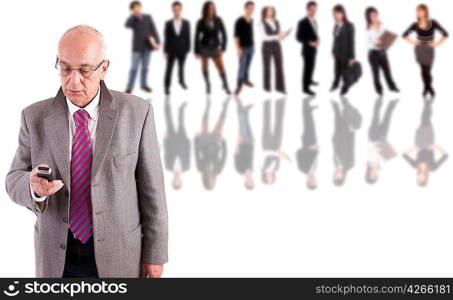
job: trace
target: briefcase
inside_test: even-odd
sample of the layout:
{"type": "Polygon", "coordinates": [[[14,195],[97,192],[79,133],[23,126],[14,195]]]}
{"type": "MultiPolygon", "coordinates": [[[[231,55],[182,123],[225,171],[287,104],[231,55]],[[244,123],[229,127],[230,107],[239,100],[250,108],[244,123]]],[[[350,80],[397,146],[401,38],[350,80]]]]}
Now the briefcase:
{"type": "Polygon", "coordinates": [[[357,82],[362,75],[362,67],[360,63],[360,62],[357,62],[357,61],[348,66],[348,67],[344,72],[343,76],[344,78],[344,83],[350,86],[357,82]]]}

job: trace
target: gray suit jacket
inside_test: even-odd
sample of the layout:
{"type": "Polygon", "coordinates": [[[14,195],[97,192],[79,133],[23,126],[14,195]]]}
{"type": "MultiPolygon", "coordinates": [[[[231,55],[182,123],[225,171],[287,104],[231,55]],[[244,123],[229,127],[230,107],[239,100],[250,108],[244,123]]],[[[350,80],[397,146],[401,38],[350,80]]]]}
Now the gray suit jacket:
{"type": "MultiPolygon", "coordinates": [[[[152,107],[150,103],[137,97],[116,91],[109,91],[101,80],[99,112],[92,168],[91,191],[93,214],[95,256],[99,277],[139,277],[140,263],[162,264],[167,262],[168,230],[166,202],[163,175],[156,134],[152,107]]],[[[36,270],[36,277],[61,277],[64,269],[68,226],[70,175],[68,111],[64,94],[61,89],[55,97],[32,104],[22,111],[19,145],[6,179],[6,190],[13,201],[32,210],[37,216],[34,235],[36,270]],[[55,177],[63,181],[64,187],[39,206],[34,202],[29,189],[29,175],[32,168],[42,163],[47,163],[52,169],[55,177]]]]}

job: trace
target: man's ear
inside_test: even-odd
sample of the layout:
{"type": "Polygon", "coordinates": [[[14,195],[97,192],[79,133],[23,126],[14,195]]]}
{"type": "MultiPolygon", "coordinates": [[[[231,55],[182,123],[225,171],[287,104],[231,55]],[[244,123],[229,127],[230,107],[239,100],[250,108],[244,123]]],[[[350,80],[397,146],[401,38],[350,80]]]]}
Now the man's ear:
{"type": "Polygon", "coordinates": [[[109,69],[110,62],[109,60],[105,60],[105,61],[102,66],[102,80],[104,80],[107,73],[108,67],[109,69]]]}

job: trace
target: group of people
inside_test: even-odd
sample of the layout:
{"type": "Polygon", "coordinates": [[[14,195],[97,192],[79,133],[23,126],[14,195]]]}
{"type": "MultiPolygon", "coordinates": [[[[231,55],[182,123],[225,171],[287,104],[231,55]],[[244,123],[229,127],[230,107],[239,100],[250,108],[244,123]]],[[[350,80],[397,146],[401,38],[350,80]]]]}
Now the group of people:
{"type": "MultiPolygon", "coordinates": [[[[222,18],[217,15],[215,2],[207,1],[203,5],[201,18],[197,21],[194,39],[194,54],[201,62],[207,95],[211,93],[211,85],[209,73],[209,61],[212,60],[219,74],[223,89],[227,94],[231,94],[223,59],[223,55],[227,48],[228,34],[222,18]]],[[[416,21],[403,34],[404,39],[415,46],[416,59],[421,68],[422,79],[424,84],[423,95],[434,97],[436,92],[433,87],[431,71],[434,59],[434,49],[442,44],[448,36],[447,32],[436,20],[431,19],[428,7],[421,3],[416,10],[416,21]],[[435,31],[441,32],[441,38],[435,40],[435,31]],[[411,33],[416,33],[416,38],[411,37],[411,33]]],[[[289,36],[292,30],[282,28],[277,18],[276,7],[266,5],[262,10],[259,26],[262,37],[263,87],[266,92],[272,91],[271,77],[274,70],[275,91],[286,94],[286,89],[281,42],[289,36]]],[[[160,50],[160,40],[158,32],[151,16],[142,12],[141,2],[135,1],[130,4],[131,16],[127,19],[126,27],[133,29],[133,49],[132,62],[126,91],[131,94],[139,65],[141,68],[141,89],[151,93],[147,78],[151,51],[160,50]]],[[[380,20],[378,9],[369,6],[365,12],[367,27],[368,58],[370,63],[376,93],[382,96],[383,92],[380,76],[381,71],[390,91],[400,92],[393,78],[387,52],[397,35],[388,30],[380,20]]],[[[191,29],[189,21],[182,18],[182,3],[177,1],[172,4],[173,18],[165,23],[163,48],[167,64],[164,79],[165,94],[170,94],[172,71],[176,61],[179,67],[178,76],[181,87],[187,89],[184,73],[184,65],[191,48],[191,29]]],[[[344,73],[356,62],[355,47],[355,27],[348,18],[345,8],[341,5],[333,6],[334,23],[332,54],[334,61],[334,77],[330,91],[336,91],[341,86],[340,94],[345,96],[352,84],[344,73]]],[[[254,1],[245,2],[243,15],[236,20],[234,27],[234,42],[239,60],[239,67],[235,94],[240,94],[244,86],[253,87],[254,85],[250,79],[250,70],[255,50],[254,23],[253,16],[255,8],[254,1]]],[[[302,87],[304,93],[312,96],[316,93],[311,89],[318,84],[313,78],[317,51],[320,44],[317,19],[317,2],[311,1],[306,4],[306,15],[297,25],[296,38],[302,45],[302,53],[304,64],[302,87]]]]}

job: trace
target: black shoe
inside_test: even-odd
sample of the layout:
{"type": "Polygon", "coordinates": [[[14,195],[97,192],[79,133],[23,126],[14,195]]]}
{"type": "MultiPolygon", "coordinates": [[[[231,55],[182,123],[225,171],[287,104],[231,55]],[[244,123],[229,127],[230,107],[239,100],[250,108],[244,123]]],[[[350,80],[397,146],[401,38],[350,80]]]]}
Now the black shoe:
{"type": "Polygon", "coordinates": [[[310,84],[314,86],[318,86],[320,84],[318,82],[314,81],[313,80],[310,84]]]}
{"type": "Polygon", "coordinates": [[[383,95],[383,91],[381,90],[377,90],[379,91],[376,91],[379,96],[382,96],[383,95]]]}
{"type": "Polygon", "coordinates": [[[433,99],[435,96],[435,92],[433,88],[431,86],[428,90],[428,91],[430,94],[433,99]]]}
{"type": "Polygon", "coordinates": [[[125,93],[132,94],[132,89],[127,89],[126,88],[125,93]]]}
{"type": "Polygon", "coordinates": [[[152,91],[152,89],[148,86],[143,86],[140,88],[146,92],[151,93],[152,91]]]}
{"type": "Polygon", "coordinates": [[[231,92],[228,86],[229,85],[223,85],[223,88],[225,92],[227,95],[231,95],[231,92]]]}
{"type": "Polygon", "coordinates": [[[303,93],[304,92],[306,94],[311,96],[315,96],[317,94],[309,89],[304,89],[303,93]]]}
{"type": "Polygon", "coordinates": [[[330,92],[333,92],[338,89],[338,85],[332,85],[331,90],[330,88],[330,92]]]}
{"type": "Polygon", "coordinates": [[[185,90],[189,89],[188,88],[186,84],[184,83],[186,82],[180,82],[180,86],[185,90]]]}
{"type": "Polygon", "coordinates": [[[165,95],[169,95],[170,93],[170,89],[167,87],[165,87],[165,95]]]}
{"type": "Polygon", "coordinates": [[[391,91],[397,93],[398,93],[401,91],[397,88],[399,87],[393,86],[395,87],[390,88],[391,91]]]}
{"type": "Polygon", "coordinates": [[[211,86],[210,85],[206,85],[206,94],[209,95],[211,94],[211,86]]]}
{"type": "Polygon", "coordinates": [[[234,93],[235,95],[239,95],[242,89],[242,85],[238,85],[234,93]]]}
{"type": "Polygon", "coordinates": [[[424,98],[425,97],[427,96],[429,92],[428,88],[425,88],[422,94],[424,98]]]}
{"type": "Polygon", "coordinates": [[[347,86],[343,86],[341,90],[340,95],[342,96],[346,95],[349,89],[349,87],[347,86]]]}

